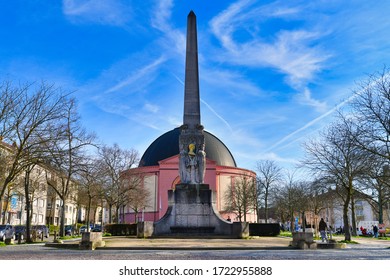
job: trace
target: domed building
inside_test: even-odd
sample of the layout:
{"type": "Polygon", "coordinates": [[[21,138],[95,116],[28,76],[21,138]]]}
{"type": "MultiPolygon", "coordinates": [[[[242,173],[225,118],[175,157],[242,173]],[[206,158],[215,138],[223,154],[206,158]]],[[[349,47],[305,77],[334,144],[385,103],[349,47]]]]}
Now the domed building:
{"type": "MultiPolygon", "coordinates": [[[[137,213],[129,206],[125,208],[125,223],[132,223],[138,220],[147,221],[157,221],[163,217],[168,207],[168,190],[175,188],[176,184],[180,183],[179,170],[179,142],[180,128],[176,128],[165,133],[152,142],[143,155],[140,161],[139,167],[129,170],[132,174],[138,174],[142,179],[143,187],[148,191],[148,206],[141,210],[137,213]]],[[[210,189],[216,192],[216,201],[217,209],[222,217],[234,221],[239,220],[234,213],[229,213],[225,211],[224,195],[231,185],[234,184],[234,180],[244,176],[254,178],[256,177],[255,172],[237,167],[236,162],[232,154],[223,142],[211,133],[204,131],[205,139],[206,164],[205,183],[210,185],[210,189]]],[[[247,215],[247,221],[256,222],[256,214],[247,215]]]]}

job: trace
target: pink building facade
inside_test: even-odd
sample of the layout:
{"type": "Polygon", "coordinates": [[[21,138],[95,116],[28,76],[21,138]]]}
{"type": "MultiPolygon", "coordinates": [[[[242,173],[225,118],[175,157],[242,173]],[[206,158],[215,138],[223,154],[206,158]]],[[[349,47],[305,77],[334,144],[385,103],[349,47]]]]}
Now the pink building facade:
{"type": "MultiPolygon", "coordinates": [[[[149,199],[146,207],[141,212],[137,214],[128,207],[124,208],[125,213],[121,213],[125,223],[133,223],[137,221],[156,221],[163,217],[167,210],[168,206],[168,190],[175,188],[176,184],[180,183],[179,172],[179,154],[171,157],[158,161],[158,165],[140,167],[130,170],[143,177],[143,187],[147,189],[149,193],[149,199]]],[[[216,203],[218,211],[223,218],[238,222],[238,219],[234,213],[227,213],[224,209],[224,194],[232,184],[234,186],[234,180],[244,176],[256,179],[256,174],[252,171],[240,168],[228,166],[218,166],[215,161],[206,158],[206,163],[205,184],[209,184],[211,190],[216,191],[216,203]]],[[[247,221],[254,222],[257,220],[255,212],[247,215],[247,221]]]]}

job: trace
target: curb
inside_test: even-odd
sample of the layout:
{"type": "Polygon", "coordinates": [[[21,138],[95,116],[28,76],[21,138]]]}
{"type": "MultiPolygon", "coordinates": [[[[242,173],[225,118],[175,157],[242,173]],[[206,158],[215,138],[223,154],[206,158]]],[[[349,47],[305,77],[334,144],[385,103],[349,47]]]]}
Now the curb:
{"type": "Polygon", "coordinates": [[[264,250],[295,250],[295,248],[287,247],[97,247],[96,250],[124,250],[139,251],[143,250],[148,251],[160,251],[158,250],[165,251],[213,251],[218,250],[222,251],[235,250],[245,251],[264,250]]]}

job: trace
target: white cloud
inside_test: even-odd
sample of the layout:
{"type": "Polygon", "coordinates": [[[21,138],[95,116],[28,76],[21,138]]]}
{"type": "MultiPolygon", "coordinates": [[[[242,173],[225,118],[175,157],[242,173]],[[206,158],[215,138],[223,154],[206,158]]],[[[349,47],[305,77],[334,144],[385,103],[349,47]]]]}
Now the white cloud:
{"type": "Polygon", "coordinates": [[[327,109],[327,103],[325,102],[321,102],[317,100],[312,98],[312,95],[310,90],[306,87],[305,87],[302,93],[298,94],[297,97],[298,102],[302,104],[303,105],[308,105],[315,108],[317,111],[321,112],[325,112],[327,109]]]}
{"type": "MultiPolygon", "coordinates": [[[[325,61],[329,58],[329,54],[325,52],[315,44],[322,35],[320,32],[296,27],[286,30],[281,29],[272,37],[264,38],[256,33],[251,33],[251,37],[244,41],[240,41],[235,37],[236,33],[252,25],[257,26],[259,18],[263,21],[277,17],[291,17],[304,12],[299,8],[280,7],[281,3],[255,7],[253,1],[245,0],[241,0],[231,5],[224,11],[212,19],[210,23],[212,31],[224,48],[226,52],[221,54],[219,60],[243,66],[256,67],[271,67],[286,75],[286,82],[293,88],[299,92],[304,92],[308,82],[312,80],[318,72],[323,69],[325,61]],[[256,10],[256,14],[251,10],[256,10]]],[[[316,107],[323,106],[320,102],[314,99],[312,95],[304,94],[304,96],[308,102],[305,104],[316,107]]]]}
{"type": "Polygon", "coordinates": [[[169,32],[172,28],[169,22],[169,20],[171,16],[171,11],[173,7],[173,1],[171,0],[161,0],[155,8],[152,13],[151,24],[154,28],[164,32],[169,32]]]}
{"type": "Polygon", "coordinates": [[[119,0],[63,0],[63,12],[71,21],[78,22],[91,22],[100,24],[104,24],[118,26],[123,26],[131,20],[132,14],[132,10],[129,2],[123,2],[119,0]]]}
{"type": "Polygon", "coordinates": [[[159,106],[154,104],[148,103],[147,102],[144,106],[144,110],[148,112],[155,113],[159,112],[160,108],[159,106]]]}
{"type": "Polygon", "coordinates": [[[170,22],[173,5],[173,0],[161,0],[152,12],[151,22],[151,26],[156,29],[164,33],[165,36],[161,43],[167,51],[175,50],[174,51],[184,56],[185,52],[185,48],[186,40],[185,34],[178,30],[173,27],[170,22]]]}

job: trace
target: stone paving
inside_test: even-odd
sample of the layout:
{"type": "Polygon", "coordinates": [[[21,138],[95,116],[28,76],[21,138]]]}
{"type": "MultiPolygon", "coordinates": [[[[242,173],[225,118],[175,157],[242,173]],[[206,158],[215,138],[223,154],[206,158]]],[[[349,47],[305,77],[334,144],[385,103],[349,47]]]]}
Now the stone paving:
{"type": "MultiPolygon", "coordinates": [[[[105,237],[106,247],[98,250],[88,251],[47,247],[43,243],[31,245],[24,244],[0,247],[0,259],[7,260],[174,260],[210,260],[215,259],[240,260],[356,260],[360,259],[371,260],[390,260],[390,241],[365,238],[354,239],[360,244],[348,244],[346,249],[308,250],[298,250],[287,246],[292,238],[282,237],[261,237],[249,239],[175,239],[171,238],[161,239],[139,239],[132,237],[105,237]]],[[[76,244],[79,240],[66,241],[65,244],[76,244]]]]}

